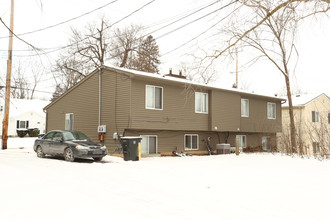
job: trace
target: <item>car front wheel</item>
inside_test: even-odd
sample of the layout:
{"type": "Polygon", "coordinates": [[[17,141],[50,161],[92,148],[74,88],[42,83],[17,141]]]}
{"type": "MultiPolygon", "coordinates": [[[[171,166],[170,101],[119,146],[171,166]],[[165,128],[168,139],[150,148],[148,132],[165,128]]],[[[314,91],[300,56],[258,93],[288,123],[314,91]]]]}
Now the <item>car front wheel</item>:
{"type": "Polygon", "coordinates": [[[71,148],[66,148],[64,152],[64,158],[66,161],[73,162],[75,158],[74,159],[74,155],[73,152],[71,148]]]}
{"type": "Polygon", "coordinates": [[[37,152],[37,157],[42,158],[46,157],[45,156],[45,154],[44,154],[42,149],[41,146],[38,146],[37,149],[36,154],[37,152]]]}

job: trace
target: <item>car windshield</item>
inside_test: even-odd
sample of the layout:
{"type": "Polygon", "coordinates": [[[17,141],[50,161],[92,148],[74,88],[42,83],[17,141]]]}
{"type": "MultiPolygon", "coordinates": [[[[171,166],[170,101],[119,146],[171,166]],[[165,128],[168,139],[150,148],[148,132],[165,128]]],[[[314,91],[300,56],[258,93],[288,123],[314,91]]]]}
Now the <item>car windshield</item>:
{"type": "Polygon", "coordinates": [[[63,132],[63,136],[65,141],[70,141],[75,140],[86,141],[90,139],[85,135],[85,134],[81,132],[74,131],[72,132],[63,132]]]}

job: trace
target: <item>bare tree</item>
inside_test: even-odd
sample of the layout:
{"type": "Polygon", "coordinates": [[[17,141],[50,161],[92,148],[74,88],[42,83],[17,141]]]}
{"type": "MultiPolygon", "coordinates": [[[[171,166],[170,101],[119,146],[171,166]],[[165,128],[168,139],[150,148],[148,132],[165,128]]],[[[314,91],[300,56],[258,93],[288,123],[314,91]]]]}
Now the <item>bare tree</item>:
{"type": "Polygon", "coordinates": [[[29,96],[29,84],[25,76],[24,75],[24,68],[23,68],[21,63],[19,63],[12,77],[13,77],[13,83],[11,91],[11,94],[12,98],[23,99],[27,99],[29,96]]]}
{"type": "Polygon", "coordinates": [[[72,28],[72,35],[70,41],[70,46],[59,55],[53,70],[53,75],[56,82],[56,88],[53,95],[53,99],[59,96],[86,76],[94,69],[103,65],[106,60],[112,61],[117,66],[133,69],[137,59],[140,45],[143,39],[142,37],[142,27],[137,25],[131,25],[128,27],[111,31],[111,26],[105,18],[102,18],[98,25],[94,24],[88,24],[82,31],[74,28],[72,28]],[[113,33],[113,37],[109,35],[113,33]]]}
{"type": "Polygon", "coordinates": [[[234,22],[232,23],[233,27],[228,29],[231,36],[228,41],[228,45],[223,49],[215,51],[214,55],[211,55],[212,61],[226,54],[234,51],[233,49],[238,46],[247,46],[251,47],[260,53],[264,57],[270,61],[282,74],[285,80],[287,97],[288,97],[290,121],[290,138],[292,150],[297,152],[296,130],[294,121],[293,110],[291,95],[291,91],[290,76],[294,70],[298,55],[295,45],[295,36],[299,21],[309,16],[319,13],[326,13],[330,8],[330,0],[314,0],[309,1],[301,0],[282,0],[278,1],[272,0],[259,1],[255,0],[244,0],[238,1],[241,6],[246,6],[242,10],[248,11],[252,10],[254,17],[247,20],[243,19],[244,23],[236,26],[234,22]],[[248,26],[248,29],[243,29],[248,26]]]}
{"type": "Polygon", "coordinates": [[[112,43],[111,55],[114,60],[114,63],[116,66],[123,67],[131,69],[134,68],[134,63],[137,58],[137,55],[138,49],[141,44],[143,40],[142,35],[142,26],[138,25],[131,24],[131,25],[122,29],[117,28],[114,32],[114,37],[112,43]]]}

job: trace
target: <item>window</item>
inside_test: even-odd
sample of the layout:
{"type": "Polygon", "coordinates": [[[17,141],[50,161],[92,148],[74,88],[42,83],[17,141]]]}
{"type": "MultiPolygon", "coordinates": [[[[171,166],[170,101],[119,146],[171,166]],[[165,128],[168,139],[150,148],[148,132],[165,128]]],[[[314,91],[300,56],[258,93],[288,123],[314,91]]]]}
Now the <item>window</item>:
{"type": "Polygon", "coordinates": [[[269,151],[270,149],[270,137],[264,136],[266,137],[262,137],[262,149],[265,151],[269,151]]]}
{"type": "Polygon", "coordinates": [[[249,100],[247,99],[241,99],[241,117],[249,117],[249,100]]]}
{"type": "Polygon", "coordinates": [[[163,88],[161,87],[146,85],[146,108],[149,109],[155,109],[162,110],[163,108],[163,88]]]}
{"type": "Polygon", "coordinates": [[[312,111],[312,122],[319,122],[319,112],[315,111],[312,111]]]}
{"type": "Polygon", "coordinates": [[[29,121],[23,121],[17,120],[17,124],[16,128],[19,129],[28,129],[29,127],[29,121]]]}
{"type": "Polygon", "coordinates": [[[320,153],[320,149],[319,142],[313,142],[313,153],[316,154],[320,153]]]}
{"type": "Polygon", "coordinates": [[[141,154],[156,154],[157,152],[157,136],[155,135],[142,135],[141,146],[141,154]]]}
{"type": "Polygon", "coordinates": [[[73,130],[74,126],[74,115],[73,113],[69,113],[65,115],[65,130],[73,130]]]}
{"type": "Polygon", "coordinates": [[[208,93],[195,92],[195,112],[198,113],[208,113],[208,93]]]}
{"type": "Polygon", "coordinates": [[[185,134],[184,137],[184,144],[185,150],[198,150],[199,146],[198,145],[198,135],[196,134],[185,134]]]}
{"type": "Polygon", "coordinates": [[[246,140],[246,135],[236,135],[236,140],[238,141],[238,145],[239,149],[246,148],[247,145],[246,140]]]}
{"type": "Polygon", "coordinates": [[[276,105],[277,104],[268,102],[267,105],[267,118],[270,119],[276,119],[276,105]]]}
{"type": "Polygon", "coordinates": [[[44,139],[51,140],[53,137],[55,133],[56,132],[51,132],[47,134],[42,138],[44,139]]]}

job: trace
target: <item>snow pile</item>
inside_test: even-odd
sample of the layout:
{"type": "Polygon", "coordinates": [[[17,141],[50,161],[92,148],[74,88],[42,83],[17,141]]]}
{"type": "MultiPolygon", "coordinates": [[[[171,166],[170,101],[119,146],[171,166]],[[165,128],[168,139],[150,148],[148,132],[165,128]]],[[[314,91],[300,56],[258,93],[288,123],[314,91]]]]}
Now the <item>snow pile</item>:
{"type": "MultiPolygon", "coordinates": [[[[106,156],[102,162],[94,162],[90,160],[81,160],[71,163],[58,158],[51,158],[43,159],[37,158],[31,147],[22,149],[12,148],[0,152],[0,219],[137,219],[242,219],[282,219],[309,219],[330,219],[328,205],[330,178],[330,161],[320,161],[312,159],[291,158],[287,156],[267,154],[220,155],[208,156],[178,157],[144,158],[139,162],[125,161],[121,158],[106,156]]],[[[24,138],[20,141],[28,141],[24,138]]]]}

